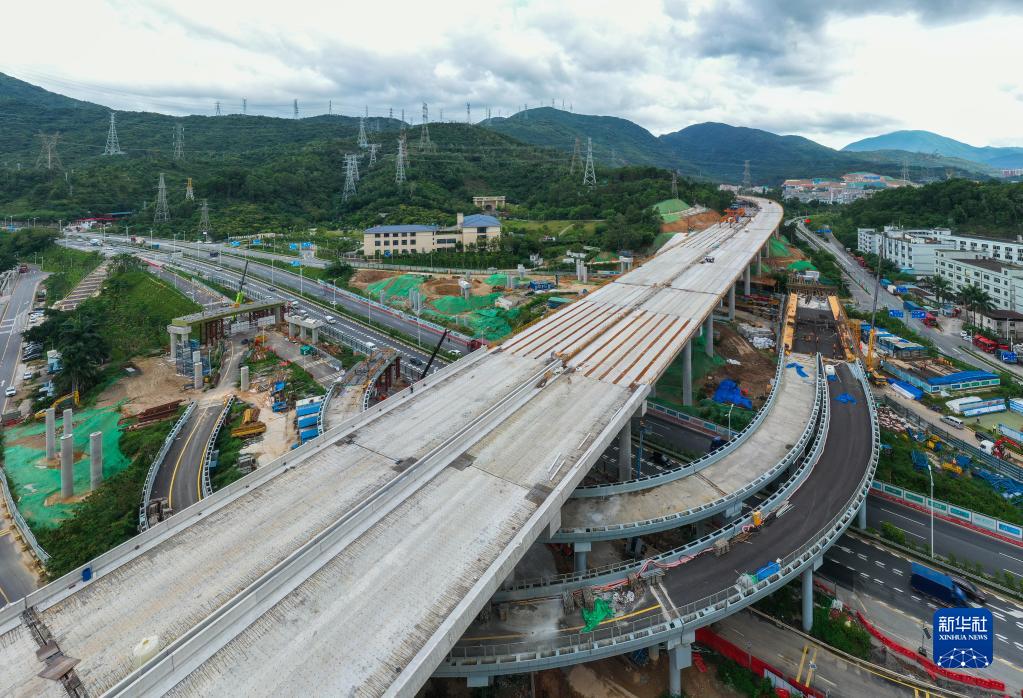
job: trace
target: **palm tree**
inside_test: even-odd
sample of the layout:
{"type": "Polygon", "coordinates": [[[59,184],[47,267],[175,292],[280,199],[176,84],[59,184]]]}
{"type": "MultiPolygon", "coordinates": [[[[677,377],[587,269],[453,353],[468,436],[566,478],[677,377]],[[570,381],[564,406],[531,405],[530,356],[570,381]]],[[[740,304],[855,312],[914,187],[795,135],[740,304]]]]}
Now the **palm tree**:
{"type": "Polygon", "coordinates": [[[952,288],[951,283],[944,277],[935,275],[928,278],[935,297],[940,305],[946,298],[950,297],[950,292],[952,288]]]}
{"type": "MultiPolygon", "coordinates": [[[[993,310],[995,306],[993,299],[988,292],[978,287],[977,292],[973,300],[975,317],[975,325],[976,323],[976,317],[977,313],[985,313],[993,310]]],[[[996,334],[998,334],[997,329],[996,325],[996,334]]]]}
{"type": "MultiPolygon", "coordinates": [[[[981,288],[971,283],[969,283],[962,286],[958,292],[958,300],[967,310],[972,312],[975,300],[979,294],[983,292],[981,288]]],[[[970,324],[975,324],[975,318],[971,318],[970,324]]]]}
{"type": "Polygon", "coordinates": [[[100,332],[97,321],[91,316],[80,311],[71,315],[58,329],[57,345],[61,353],[61,362],[63,366],[62,376],[70,383],[70,391],[81,391],[94,383],[99,374],[100,366],[107,357],[109,349],[106,341],[100,332]]]}

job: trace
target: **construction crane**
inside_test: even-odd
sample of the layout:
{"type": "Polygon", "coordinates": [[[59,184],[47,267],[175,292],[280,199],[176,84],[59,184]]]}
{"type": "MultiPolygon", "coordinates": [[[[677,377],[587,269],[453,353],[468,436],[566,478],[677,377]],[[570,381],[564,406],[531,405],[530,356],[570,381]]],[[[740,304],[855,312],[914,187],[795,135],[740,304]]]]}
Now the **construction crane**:
{"type": "Polygon", "coordinates": [[[867,354],[865,359],[866,369],[876,383],[879,375],[876,369],[874,353],[877,333],[876,326],[876,315],[878,302],[878,298],[881,285],[881,278],[882,264],[887,236],[885,233],[883,239],[878,251],[878,260],[870,323],[870,332],[868,342],[867,354]]]}
{"type": "Polygon", "coordinates": [[[434,361],[436,356],[444,342],[449,332],[446,328],[439,341],[435,347],[422,373],[421,379],[426,377],[434,361]]]}
{"type": "Polygon", "coordinates": [[[247,269],[249,264],[249,260],[246,260],[238,286],[234,304],[234,307],[239,307],[242,303],[244,297],[243,294],[243,290],[247,275],[247,269]]]}

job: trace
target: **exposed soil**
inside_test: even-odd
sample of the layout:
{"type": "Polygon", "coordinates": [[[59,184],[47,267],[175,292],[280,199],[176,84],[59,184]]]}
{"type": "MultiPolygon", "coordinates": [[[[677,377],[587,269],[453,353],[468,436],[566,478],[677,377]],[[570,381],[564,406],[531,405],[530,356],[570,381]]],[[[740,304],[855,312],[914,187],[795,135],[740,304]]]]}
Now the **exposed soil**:
{"type": "Polygon", "coordinates": [[[706,386],[708,393],[712,393],[721,380],[731,379],[737,382],[748,394],[755,408],[759,408],[770,391],[770,381],[776,373],[775,355],[755,349],[748,341],[727,325],[717,324],[715,328],[717,336],[715,343],[715,353],[723,358],[737,360],[741,365],[725,363],[703,378],[700,383],[701,389],[706,386]]]}
{"type": "Polygon", "coordinates": [[[164,357],[149,357],[135,360],[132,364],[138,369],[134,375],[125,374],[99,396],[96,407],[106,407],[125,401],[121,409],[122,413],[127,416],[135,415],[144,410],[178,398],[187,399],[187,395],[182,387],[188,381],[188,377],[175,375],[173,366],[164,357]]]}
{"type": "Polygon", "coordinates": [[[399,275],[402,272],[371,269],[358,269],[349,281],[350,285],[362,288],[371,283],[399,275]]]}
{"type": "Polygon", "coordinates": [[[686,232],[703,230],[719,222],[721,217],[719,213],[712,211],[709,211],[687,217],[682,218],[677,221],[669,223],[663,223],[661,226],[661,232],[686,232]]]}

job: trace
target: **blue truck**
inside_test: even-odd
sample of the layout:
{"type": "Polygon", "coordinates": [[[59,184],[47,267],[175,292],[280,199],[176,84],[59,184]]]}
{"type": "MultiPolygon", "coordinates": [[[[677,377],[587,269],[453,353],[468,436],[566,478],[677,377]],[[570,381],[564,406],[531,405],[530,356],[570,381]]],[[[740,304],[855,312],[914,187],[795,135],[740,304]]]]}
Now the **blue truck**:
{"type": "Polygon", "coordinates": [[[919,310],[923,310],[922,306],[912,301],[908,300],[903,300],[903,309],[909,311],[919,310]]]}
{"type": "Polygon", "coordinates": [[[1018,357],[1016,352],[1007,350],[999,350],[998,354],[1001,361],[1005,363],[1009,363],[1014,364],[1018,362],[1018,357]]]}
{"type": "Polygon", "coordinates": [[[912,563],[912,572],[910,584],[913,589],[943,602],[946,606],[963,607],[968,605],[966,592],[948,575],[916,563],[912,563]]]}

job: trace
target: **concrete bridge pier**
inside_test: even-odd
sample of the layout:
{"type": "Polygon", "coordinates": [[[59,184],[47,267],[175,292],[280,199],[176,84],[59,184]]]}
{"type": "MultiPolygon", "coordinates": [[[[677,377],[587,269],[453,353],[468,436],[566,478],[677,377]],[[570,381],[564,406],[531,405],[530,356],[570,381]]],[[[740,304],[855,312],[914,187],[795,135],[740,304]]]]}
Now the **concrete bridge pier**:
{"type": "Polygon", "coordinates": [[[587,555],[592,549],[592,543],[587,541],[573,543],[574,569],[577,572],[585,572],[587,568],[587,555]]]}
{"type": "Polygon", "coordinates": [[[809,633],[813,625],[813,568],[812,567],[803,571],[801,575],[802,587],[802,628],[804,632],[809,633]]]}
{"type": "Polygon", "coordinates": [[[63,431],[64,435],[71,435],[73,432],[73,411],[70,407],[63,410],[63,431]]]}
{"type": "Polygon", "coordinates": [[[55,431],[56,427],[55,418],[55,408],[50,407],[45,411],[45,442],[46,460],[53,462],[56,458],[56,436],[55,431]]]}
{"type": "Polygon", "coordinates": [[[693,404],[692,387],[692,339],[684,345],[682,352],[683,364],[682,404],[688,406],[693,404]]]}
{"type": "Polygon", "coordinates": [[[866,497],[860,507],[857,513],[857,527],[861,530],[866,530],[867,526],[867,513],[866,509],[867,505],[866,497]]]}
{"type": "Polygon", "coordinates": [[[195,362],[193,365],[193,388],[196,390],[201,390],[203,385],[203,377],[202,362],[195,362]]]}
{"type": "Polygon", "coordinates": [[[73,471],[73,464],[74,460],[73,451],[73,436],[70,434],[66,434],[61,437],[61,497],[66,500],[71,498],[74,494],[73,471]]]}
{"type": "Polygon", "coordinates": [[[704,322],[705,351],[707,356],[713,357],[714,353],[713,324],[713,313],[710,313],[704,322]]]}
{"type": "Polygon", "coordinates": [[[319,331],[317,327],[313,327],[311,330],[311,342],[315,345],[319,343],[319,331]]]}
{"type": "Polygon", "coordinates": [[[292,322],[288,322],[288,335],[293,337],[296,333],[295,329],[296,325],[292,322]]]}
{"type": "Polygon", "coordinates": [[[681,680],[681,670],[692,666],[692,644],[695,640],[695,631],[684,632],[678,639],[669,640],[667,649],[669,658],[669,682],[668,691],[670,695],[682,695],[681,680]]]}
{"type": "MultiPolygon", "coordinates": [[[[757,251],[757,274],[762,275],[763,271],[763,267],[764,247],[757,251]]],[[[769,254],[770,247],[768,243],[767,249],[769,254]]]]}
{"type": "Polygon", "coordinates": [[[242,366],[240,369],[240,390],[244,392],[249,390],[249,366],[242,366]]]}
{"type": "Polygon", "coordinates": [[[736,292],[735,284],[733,283],[729,285],[728,296],[728,319],[733,320],[735,316],[736,292]]]}
{"type": "Polygon", "coordinates": [[[493,676],[485,675],[469,674],[466,678],[468,688],[485,688],[493,685],[493,676]]]}
{"type": "Polygon", "coordinates": [[[630,418],[623,426],[619,433],[618,442],[618,481],[624,481],[631,479],[632,463],[632,446],[631,441],[632,423],[630,418]]]}
{"type": "Polygon", "coordinates": [[[103,448],[102,437],[103,435],[101,431],[95,431],[90,434],[90,491],[95,490],[103,483],[103,448]]]}
{"type": "Polygon", "coordinates": [[[749,296],[751,293],[751,266],[746,266],[744,270],[743,280],[744,290],[744,295],[749,296]]]}

